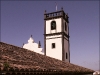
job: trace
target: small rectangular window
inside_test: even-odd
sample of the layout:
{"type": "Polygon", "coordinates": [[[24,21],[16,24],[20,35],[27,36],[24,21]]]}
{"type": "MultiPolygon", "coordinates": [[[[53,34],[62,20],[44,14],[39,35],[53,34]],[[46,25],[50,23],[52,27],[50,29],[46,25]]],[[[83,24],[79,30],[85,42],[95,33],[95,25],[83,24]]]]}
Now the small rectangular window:
{"type": "Polygon", "coordinates": [[[65,24],[65,31],[67,31],[66,21],[65,24]]]}
{"type": "Polygon", "coordinates": [[[66,60],[68,58],[67,51],[66,53],[66,60]]]}
{"type": "Polygon", "coordinates": [[[55,48],[55,43],[52,43],[52,49],[55,48]]]}

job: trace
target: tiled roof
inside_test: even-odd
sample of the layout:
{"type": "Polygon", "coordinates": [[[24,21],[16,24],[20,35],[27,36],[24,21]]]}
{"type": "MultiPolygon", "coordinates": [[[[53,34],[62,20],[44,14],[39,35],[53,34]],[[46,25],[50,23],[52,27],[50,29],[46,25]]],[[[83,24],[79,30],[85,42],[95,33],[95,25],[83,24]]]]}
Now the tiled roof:
{"type": "Polygon", "coordinates": [[[43,71],[45,70],[60,71],[68,72],[73,73],[93,73],[94,71],[80,66],[72,64],[67,62],[61,61],[57,59],[56,59],[43,55],[30,51],[26,49],[25,49],[15,46],[1,42],[0,43],[0,68],[2,69],[4,67],[4,63],[6,62],[10,65],[8,66],[11,67],[19,69],[28,69],[39,70],[43,71]]]}

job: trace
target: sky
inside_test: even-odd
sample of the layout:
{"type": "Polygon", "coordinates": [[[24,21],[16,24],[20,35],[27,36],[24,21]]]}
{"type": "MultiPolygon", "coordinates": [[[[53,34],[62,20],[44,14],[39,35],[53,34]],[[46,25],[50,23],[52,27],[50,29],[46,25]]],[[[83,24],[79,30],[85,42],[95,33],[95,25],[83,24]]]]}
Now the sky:
{"type": "Polygon", "coordinates": [[[4,1],[2,0],[1,3],[1,24],[0,29],[1,37],[1,41],[6,43],[14,45],[20,47],[22,47],[23,43],[27,43],[27,40],[31,37],[29,36],[33,35],[33,38],[37,44],[40,40],[41,42],[42,48],[44,48],[44,12],[46,9],[47,13],[54,12],[56,11],[56,2],[57,4],[57,10],[61,10],[61,8],[62,6],[66,14],[67,13],[68,13],[69,19],[69,26],[70,44],[70,62],[77,65],[85,67],[91,69],[95,70],[99,70],[99,60],[100,62],[99,55],[99,12],[100,6],[99,4],[100,2],[96,0],[89,1],[85,1],[81,0],[76,1],[70,0],[72,1],[67,0],[69,1],[32,1],[24,0],[26,1],[19,0],[21,1],[14,0],[10,1],[4,1]]]}

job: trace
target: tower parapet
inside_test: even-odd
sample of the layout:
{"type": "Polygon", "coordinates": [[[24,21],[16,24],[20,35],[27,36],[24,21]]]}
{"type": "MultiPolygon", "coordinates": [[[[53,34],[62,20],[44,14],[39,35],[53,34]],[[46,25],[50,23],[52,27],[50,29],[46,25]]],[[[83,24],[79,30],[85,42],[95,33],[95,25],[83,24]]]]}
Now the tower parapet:
{"type": "Polygon", "coordinates": [[[62,8],[60,11],[53,12],[49,13],[46,13],[46,10],[44,16],[44,20],[48,20],[52,19],[61,18],[62,17],[69,23],[68,17],[69,19],[68,14],[66,14],[63,10],[62,8]]]}

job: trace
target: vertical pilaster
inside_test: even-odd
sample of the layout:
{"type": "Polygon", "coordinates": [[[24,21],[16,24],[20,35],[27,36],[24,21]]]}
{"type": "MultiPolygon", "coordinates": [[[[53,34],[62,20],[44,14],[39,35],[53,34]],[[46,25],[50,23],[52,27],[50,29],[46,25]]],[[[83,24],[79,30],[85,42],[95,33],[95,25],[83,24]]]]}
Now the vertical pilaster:
{"type": "MultiPolygon", "coordinates": [[[[44,55],[46,55],[46,34],[45,36],[46,32],[46,21],[45,19],[44,21],[44,55]]],[[[46,9],[45,11],[44,16],[44,20],[46,17],[45,13],[46,15],[46,9]]]]}
{"type": "Polygon", "coordinates": [[[64,15],[63,6],[61,9],[62,13],[61,11],[62,18],[61,16],[61,21],[62,33],[62,61],[65,61],[65,56],[64,43],[64,23],[63,19],[64,15]]]}

